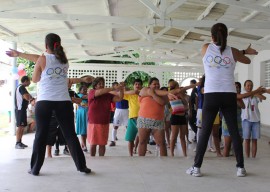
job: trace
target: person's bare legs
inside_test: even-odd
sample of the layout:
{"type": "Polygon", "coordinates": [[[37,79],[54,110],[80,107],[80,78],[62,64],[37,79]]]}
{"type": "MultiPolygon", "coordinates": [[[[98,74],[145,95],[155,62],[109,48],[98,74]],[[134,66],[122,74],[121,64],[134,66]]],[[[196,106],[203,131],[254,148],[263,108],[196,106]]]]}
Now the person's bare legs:
{"type": "Polygon", "coordinates": [[[153,135],[156,143],[159,147],[160,151],[160,156],[167,156],[167,150],[165,142],[165,131],[164,129],[158,130],[160,129],[153,129],[153,135]]]}
{"type": "Polygon", "coordinates": [[[81,135],[81,146],[83,150],[86,149],[87,149],[86,144],[86,140],[87,136],[85,135],[81,135]]]}
{"type": "Polygon", "coordinates": [[[171,125],[170,121],[165,121],[165,134],[168,147],[169,149],[170,143],[170,129],[171,125]]]}
{"type": "Polygon", "coordinates": [[[178,125],[171,125],[171,135],[170,144],[170,148],[171,156],[174,156],[175,142],[176,144],[178,134],[179,132],[180,126],[178,125]]]}
{"type": "Polygon", "coordinates": [[[139,144],[139,136],[137,135],[135,139],[134,149],[134,153],[137,153],[137,149],[139,144]]]}
{"type": "Polygon", "coordinates": [[[16,142],[21,142],[24,131],[24,127],[20,126],[18,128],[17,126],[16,135],[16,142]]]}
{"type": "Polygon", "coordinates": [[[186,124],[185,127],[185,134],[188,145],[189,144],[193,143],[189,140],[189,135],[188,124],[186,124]]]}
{"type": "Polygon", "coordinates": [[[187,125],[180,125],[180,132],[179,137],[180,135],[180,141],[182,149],[183,154],[186,158],[187,155],[186,144],[185,138],[187,129],[187,125]]]}
{"type": "Polygon", "coordinates": [[[147,148],[147,144],[151,131],[151,129],[144,128],[140,128],[138,129],[139,137],[139,144],[138,149],[139,147],[138,152],[139,156],[145,156],[147,148]]]}
{"type": "Polygon", "coordinates": [[[106,151],[106,146],[104,145],[99,145],[99,156],[104,156],[106,151]]]}
{"type": "Polygon", "coordinates": [[[252,139],[252,158],[255,158],[257,153],[257,139],[252,139]]]}
{"type": "Polygon", "coordinates": [[[245,142],[245,149],[246,157],[249,158],[250,156],[250,139],[246,139],[244,140],[245,142]]]}
{"type": "Polygon", "coordinates": [[[134,146],[134,141],[129,141],[128,144],[129,155],[132,156],[133,156],[133,153],[136,153],[135,150],[133,152],[134,146]]]}
{"type": "Polygon", "coordinates": [[[222,156],[220,148],[219,135],[219,124],[214,124],[212,130],[213,137],[214,143],[216,150],[217,155],[218,157],[222,157],[223,155],[222,156]]]}
{"type": "Polygon", "coordinates": [[[90,154],[91,156],[95,156],[96,154],[96,149],[97,145],[90,145],[90,154]]]}
{"type": "Polygon", "coordinates": [[[34,132],[35,125],[36,125],[35,121],[34,121],[27,126],[29,126],[28,133],[30,133],[34,132]]]}
{"type": "Polygon", "coordinates": [[[229,157],[231,146],[231,144],[232,140],[230,136],[224,136],[224,143],[223,156],[225,157],[229,157]]]}
{"type": "Polygon", "coordinates": [[[52,153],[51,152],[52,146],[48,145],[47,146],[47,158],[52,158],[52,153]]]}

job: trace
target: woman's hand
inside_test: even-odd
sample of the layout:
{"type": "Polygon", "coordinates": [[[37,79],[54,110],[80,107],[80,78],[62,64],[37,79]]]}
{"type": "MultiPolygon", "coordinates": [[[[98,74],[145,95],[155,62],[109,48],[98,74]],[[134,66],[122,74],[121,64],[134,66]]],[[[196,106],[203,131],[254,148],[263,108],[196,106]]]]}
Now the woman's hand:
{"type": "Polygon", "coordinates": [[[92,83],[93,82],[95,78],[91,76],[86,76],[80,79],[82,79],[82,82],[88,83],[92,83]]]}
{"type": "Polygon", "coordinates": [[[10,57],[19,57],[20,52],[16,50],[10,49],[8,50],[10,51],[6,51],[6,55],[8,55],[10,57]]]}
{"type": "Polygon", "coordinates": [[[251,48],[251,44],[249,44],[248,48],[244,50],[245,54],[252,55],[257,55],[258,53],[255,49],[251,48]]]}
{"type": "Polygon", "coordinates": [[[168,93],[168,97],[170,101],[175,100],[179,99],[178,98],[177,96],[171,93],[168,93]]]}

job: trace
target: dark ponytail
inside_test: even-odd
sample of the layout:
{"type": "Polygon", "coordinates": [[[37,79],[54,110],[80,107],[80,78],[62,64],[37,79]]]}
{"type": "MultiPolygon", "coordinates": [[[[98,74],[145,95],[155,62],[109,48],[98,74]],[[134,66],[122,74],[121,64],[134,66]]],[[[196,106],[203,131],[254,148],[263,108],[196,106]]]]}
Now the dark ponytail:
{"type": "Polygon", "coordinates": [[[220,50],[221,54],[223,53],[227,45],[227,42],[228,30],[225,24],[221,23],[216,23],[218,24],[213,25],[211,29],[212,38],[213,38],[215,44],[219,46],[220,46],[220,50]]]}
{"type": "Polygon", "coordinates": [[[66,64],[68,61],[65,53],[62,46],[61,45],[61,41],[60,37],[57,34],[51,33],[47,35],[45,39],[45,42],[49,49],[53,52],[56,57],[60,62],[62,64],[66,64]]]}

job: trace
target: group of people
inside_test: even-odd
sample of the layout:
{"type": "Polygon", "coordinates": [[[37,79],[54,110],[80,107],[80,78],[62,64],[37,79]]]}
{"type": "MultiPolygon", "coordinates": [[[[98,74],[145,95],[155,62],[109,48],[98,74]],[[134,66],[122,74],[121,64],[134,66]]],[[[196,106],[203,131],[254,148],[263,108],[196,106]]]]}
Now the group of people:
{"type": "MultiPolygon", "coordinates": [[[[244,86],[247,93],[246,95],[236,91],[234,80],[234,72],[236,61],[249,64],[250,60],[245,54],[254,55],[258,52],[250,47],[243,51],[227,46],[228,31],[226,25],[218,23],[212,27],[211,32],[213,42],[206,44],[202,47],[202,52],[205,75],[204,87],[201,83],[192,82],[190,86],[180,87],[176,81],[172,81],[168,90],[164,88],[160,89],[159,79],[152,77],[147,87],[142,87],[142,80],[135,80],[132,90],[125,90],[122,82],[110,88],[104,88],[105,81],[103,77],[91,78],[92,88],[87,94],[87,87],[81,87],[78,95],[80,100],[76,120],[76,128],[77,134],[81,135],[81,144],[79,141],[75,131],[73,107],[73,97],[69,95],[67,74],[69,65],[59,36],[52,33],[45,37],[46,54],[41,56],[22,53],[14,50],[7,51],[7,55],[14,57],[22,57],[36,62],[33,75],[32,81],[38,83],[38,92],[35,112],[36,124],[36,131],[29,173],[33,175],[38,175],[43,164],[45,155],[47,139],[49,134],[49,126],[52,115],[54,114],[78,171],[90,174],[91,169],[87,168],[83,150],[87,151],[86,140],[90,143],[90,155],[95,157],[97,148],[99,156],[104,156],[109,135],[110,113],[111,103],[126,100],[128,104],[129,110],[125,139],[128,143],[129,153],[132,157],[137,142],[139,156],[145,156],[150,133],[152,134],[160,150],[160,156],[167,156],[166,137],[173,157],[175,143],[179,130],[181,144],[184,156],[187,156],[185,138],[187,134],[187,112],[189,111],[189,117],[191,128],[195,131],[194,117],[196,113],[196,121],[202,125],[195,139],[197,142],[196,153],[193,166],[188,169],[186,173],[195,176],[202,176],[200,170],[208,143],[209,137],[212,131],[214,122],[218,112],[222,112],[227,131],[232,141],[237,163],[237,176],[246,176],[243,156],[242,139],[239,133],[237,117],[237,107],[242,108],[243,129],[248,129],[243,131],[246,153],[250,148],[250,139],[252,143],[252,156],[256,157],[256,141],[259,137],[259,123],[258,98],[263,99],[263,96],[256,96],[269,91],[260,87],[252,92],[252,81],[245,82],[244,86]],[[185,93],[187,89],[195,87],[199,85],[197,94],[202,96],[204,101],[199,101],[200,106],[188,105],[185,93]],[[168,137],[168,129],[170,123],[172,136],[168,137]]],[[[24,145],[21,141],[21,131],[25,125],[20,119],[24,117],[20,114],[23,108],[19,106],[15,114],[19,114],[17,120],[18,130],[17,145],[24,145]]],[[[31,100],[31,95],[24,90],[20,90],[26,103],[31,100]]],[[[112,135],[114,143],[116,139],[117,122],[112,135]]],[[[27,86],[30,82],[30,78],[23,82],[27,86]]]]}

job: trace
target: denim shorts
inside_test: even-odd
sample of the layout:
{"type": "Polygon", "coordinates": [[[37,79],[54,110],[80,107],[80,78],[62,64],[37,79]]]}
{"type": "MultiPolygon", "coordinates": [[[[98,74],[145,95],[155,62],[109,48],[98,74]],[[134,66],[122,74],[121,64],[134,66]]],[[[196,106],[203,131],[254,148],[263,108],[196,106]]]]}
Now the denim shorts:
{"type": "Polygon", "coordinates": [[[247,120],[243,120],[242,123],[243,135],[243,139],[259,139],[260,137],[260,122],[251,122],[247,120]]]}

